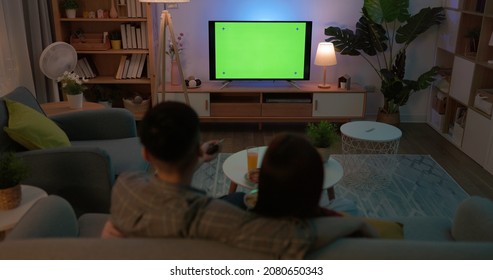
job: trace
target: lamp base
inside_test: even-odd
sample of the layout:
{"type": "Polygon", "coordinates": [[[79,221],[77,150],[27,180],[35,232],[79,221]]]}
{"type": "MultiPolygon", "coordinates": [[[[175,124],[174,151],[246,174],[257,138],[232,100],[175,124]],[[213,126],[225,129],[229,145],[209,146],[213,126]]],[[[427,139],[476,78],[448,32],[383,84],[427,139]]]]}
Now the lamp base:
{"type": "Polygon", "coordinates": [[[318,87],[321,88],[330,88],[331,87],[330,84],[318,84],[318,87]]]}

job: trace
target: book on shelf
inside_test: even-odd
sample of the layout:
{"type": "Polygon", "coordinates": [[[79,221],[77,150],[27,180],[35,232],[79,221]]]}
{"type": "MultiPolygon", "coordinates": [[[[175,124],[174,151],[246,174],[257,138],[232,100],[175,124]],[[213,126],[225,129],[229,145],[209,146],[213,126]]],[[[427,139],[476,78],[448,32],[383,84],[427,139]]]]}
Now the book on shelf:
{"type": "Polygon", "coordinates": [[[136,77],[140,79],[142,76],[143,71],[145,64],[147,60],[148,55],[144,54],[141,54],[139,65],[136,77]]]}
{"type": "Polygon", "coordinates": [[[122,79],[123,72],[125,67],[125,63],[127,59],[127,55],[122,55],[120,59],[119,65],[115,76],[115,79],[122,79]]]}
{"type": "MultiPolygon", "coordinates": [[[[82,73],[82,75],[81,76],[88,79],[96,77],[95,73],[92,68],[87,59],[87,58],[84,57],[79,59],[78,58],[77,65],[79,65],[79,68],[82,73]]],[[[77,69],[77,66],[76,67],[77,69]]]]}
{"type": "Polygon", "coordinates": [[[140,49],[144,48],[142,46],[142,35],[140,26],[135,28],[136,34],[137,48],[140,49]]]}
{"type": "Polygon", "coordinates": [[[130,7],[130,13],[129,17],[136,17],[136,8],[137,2],[140,3],[140,1],[136,0],[128,0],[130,7]]]}
{"type": "Polygon", "coordinates": [[[148,49],[147,38],[147,27],[145,23],[142,23],[141,26],[141,31],[142,47],[144,49],[148,49]]]}
{"type": "Polygon", "coordinates": [[[127,48],[129,49],[133,49],[134,48],[132,44],[131,33],[132,35],[131,29],[131,25],[132,24],[128,23],[126,24],[125,24],[127,44],[127,48]]]}
{"type": "Polygon", "coordinates": [[[140,60],[139,58],[139,54],[132,54],[130,59],[130,63],[127,75],[126,77],[129,78],[136,78],[136,74],[138,69],[138,64],[140,60]]]}
{"type": "Polygon", "coordinates": [[[131,29],[131,34],[132,48],[134,49],[138,48],[137,46],[137,42],[136,29],[135,25],[129,25],[131,26],[130,31],[131,29]]]}
{"type": "Polygon", "coordinates": [[[90,74],[90,78],[95,78],[96,76],[96,74],[94,70],[95,68],[92,64],[87,58],[88,57],[83,57],[83,59],[84,63],[88,66],[89,74],[90,74]]]}
{"type": "Polygon", "coordinates": [[[136,17],[137,17],[141,18],[142,16],[142,6],[140,2],[140,1],[137,0],[136,3],[136,17]]]}
{"type": "Polygon", "coordinates": [[[140,3],[142,7],[142,17],[147,18],[147,16],[146,3],[142,3],[144,2],[140,3]]]}
{"type": "Polygon", "coordinates": [[[127,55],[125,62],[124,69],[122,75],[122,79],[127,79],[128,72],[130,63],[130,59],[127,55]]]}
{"type": "Polygon", "coordinates": [[[127,38],[126,34],[127,36],[126,28],[125,24],[121,24],[120,27],[122,42],[122,47],[123,49],[127,49],[128,47],[127,42],[127,38]]]}

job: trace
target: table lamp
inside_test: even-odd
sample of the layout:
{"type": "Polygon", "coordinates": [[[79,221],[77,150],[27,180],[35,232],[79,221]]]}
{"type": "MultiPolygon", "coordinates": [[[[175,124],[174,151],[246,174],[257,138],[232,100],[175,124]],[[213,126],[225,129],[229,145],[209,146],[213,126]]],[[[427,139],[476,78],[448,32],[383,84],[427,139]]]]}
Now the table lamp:
{"type": "Polygon", "coordinates": [[[318,46],[315,59],[315,65],[322,66],[324,67],[323,80],[323,84],[319,84],[318,87],[321,88],[330,88],[330,85],[326,83],[326,78],[327,66],[330,66],[338,64],[337,63],[334,46],[333,43],[325,42],[321,42],[318,46]]]}
{"type": "MultiPolygon", "coordinates": [[[[493,31],[490,37],[489,43],[488,44],[489,46],[493,46],[493,31]]],[[[489,65],[490,64],[493,64],[493,58],[492,60],[488,60],[489,65]]]]}
{"type": "MultiPolygon", "coordinates": [[[[165,43],[166,35],[166,28],[169,28],[171,41],[172,46],[173,46],[176,59],[178,65],[181,83],[186,104],[190,104],[188,96],[188,92],[183,73],[182,65],[181,65],[179,53],[179,49],[177,44],[172,21],[170,13],[166,9],[162,11],[160,25],[158,47],[158,58],[157,69],[156,73],[160,76],[161,89],[161,93],[164,98],[165,94],[165,88],[166,80],[165,75],[166,63],[165,65],[166,57],[166,47],[165,43]]],[[[140,2],[153,3],[183,3],[190,2],[190,0],[139,0],[140,2]]],[[[156,87],[154,92],[157,93],[159,88],[158,84],[160,83],[156,82],[156,87]]],[[[152,97],[153,105],[155,105],[157,99],[152,97]]]]}

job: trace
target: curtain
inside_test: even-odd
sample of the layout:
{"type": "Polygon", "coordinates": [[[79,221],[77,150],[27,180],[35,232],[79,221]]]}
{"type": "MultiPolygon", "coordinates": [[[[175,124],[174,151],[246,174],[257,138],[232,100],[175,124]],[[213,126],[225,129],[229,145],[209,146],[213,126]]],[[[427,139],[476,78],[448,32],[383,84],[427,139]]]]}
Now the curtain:
{"type": "Polygon", "coordinates": [[[31,73],[31,67],[25,33],[25,26],[23,20],[24,19],[22,6],[22,2],[17,0],[0,0],[0,96],[3,96],[19,86],[24,86],[34,93],[34,85],[31,73]]]}
{"type": "Polygon", "coordinates": [[[55,82],[46,78],[41,71],[39,67],[39,58],[43,49],[52,42],[50,15],[50,1],[44,0],[0,0],[0,96],[3,96],[19,86],[24,86],[30,90],[36,97],[40,103],[56,101],[59,101],[58,87],[55,82]]]}
{"type": "Polygon", "coordinates": [[[22,0],[24,8],[24,16],[26,28],[26,38],[27,38],[32,74],[36,90],[36,95],[38,102],[42,103],[60,101],[57,84],[56,82],[46,77],[41,71],[39,65],[39,59],[43,49],[53,42],[53,38],[51,32],[51,1],[43,0],[22,0]]]}

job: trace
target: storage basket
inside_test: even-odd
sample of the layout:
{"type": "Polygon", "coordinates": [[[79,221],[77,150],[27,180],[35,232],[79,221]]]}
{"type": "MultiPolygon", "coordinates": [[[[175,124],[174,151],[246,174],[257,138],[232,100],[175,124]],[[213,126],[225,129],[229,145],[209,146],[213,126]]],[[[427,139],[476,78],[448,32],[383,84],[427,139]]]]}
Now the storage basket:
{"type": "Polygon", "coordinates": [[[103,34],[101,33],[86,33],[88,34],[84,34],[84,38],[80,39],[74,35],[73,34],[70,38],[70,43],[76,50],[80,51],[103,50],[107,50],[111,49],[111,47],[110,40],[106,39],[107,40],[103,40],[103,34]]]}
{"type": "Polygon", "coordinates": [[[5,189],[0,189],[0,210],[7,210],[15,208],[19,206],[21,201],[22,194],[21,187],[20,185],[16,185],[16,186],[5,189]]]}

